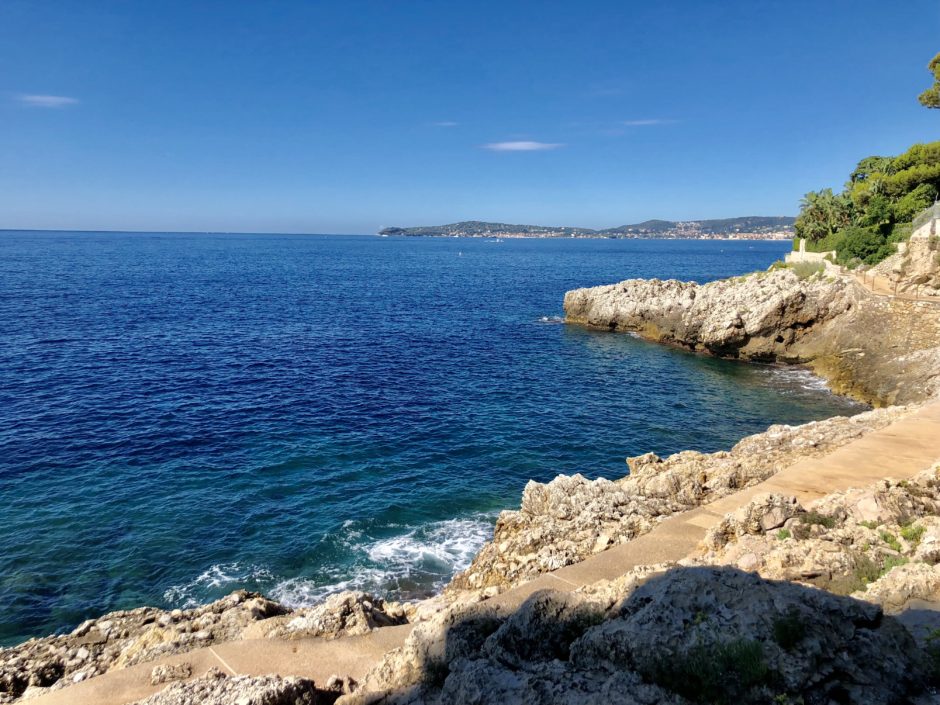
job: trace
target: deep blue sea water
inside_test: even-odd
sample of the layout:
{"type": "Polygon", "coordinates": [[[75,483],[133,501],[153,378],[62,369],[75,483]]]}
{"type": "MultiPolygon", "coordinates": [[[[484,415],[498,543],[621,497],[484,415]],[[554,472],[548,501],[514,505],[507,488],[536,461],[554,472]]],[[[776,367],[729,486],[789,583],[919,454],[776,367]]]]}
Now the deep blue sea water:
{"type": "Polygon", "coordinates": [[[527,479],[547,481],[560,472],[612,477],[625,475],[624,457],[649,451],[718,450],[774,422],[799,423],[861,408],[830,393],[807,372],[713,360],[616,334],[559,324],[565,290],[635,277],[674,277],[704,281],[766,267],[789,248],[786,242],[423,239],[329,236],[48,233],[0,232],[0,645],[70,627],[90,615],[142,605],[185,606],[213,599],[239,587],[257,589],[293,604],[309,604],[336,590],[357,587],[413,598],[436,588],[463,566],[489,534],[498,509],[516,507],[527,479]]]}

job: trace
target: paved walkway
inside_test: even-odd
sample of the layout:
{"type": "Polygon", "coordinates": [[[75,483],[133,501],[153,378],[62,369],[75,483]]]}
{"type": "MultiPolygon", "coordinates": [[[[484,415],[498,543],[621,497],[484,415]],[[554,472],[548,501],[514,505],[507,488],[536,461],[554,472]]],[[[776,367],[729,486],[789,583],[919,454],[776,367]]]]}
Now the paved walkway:
{"type": "MultiPolygon", "coordinates": [[[[940,402],[933,402],[881,430],[877,430],[822,457],[801,460],[759,484],[693,510],[666,519],[644,536],[543,576],[491,599],[493,603],[512,610],[538,589],[550,588],[568,592],[601,579],[614,579],[636,566],[678,560],[693,552],[710,527],[760,493],[777,492],[796,496],[804,504],[832,492],[869,485],[886,477],[905,479],[940,462],[940,402]]],[[[261,675],[272,673],[302,676],[323,684],[333,673],[359,679],[388,651],[401,645],[411,630],[411,625],[379,629],[363,636],[335,640],[309,639],[290,641],[257,639],[226,643],[109,673],[29,701],[33,705],[123,705],[148,696],[166,686],[150,686],[150,672],[155,665],[188,662],[197,676],[214,666],[232,674],[261,675]]]]}
{"type": "Polygon", "coordinates": [[[907,290],[898,290],[897,284],[881,274],[852,272],[847,276],[867,292],[876,296],[935,304],[940,304],[938,297],[922,296],[918,293],[921,287],[917,286],[913,291],[907,290]]]}

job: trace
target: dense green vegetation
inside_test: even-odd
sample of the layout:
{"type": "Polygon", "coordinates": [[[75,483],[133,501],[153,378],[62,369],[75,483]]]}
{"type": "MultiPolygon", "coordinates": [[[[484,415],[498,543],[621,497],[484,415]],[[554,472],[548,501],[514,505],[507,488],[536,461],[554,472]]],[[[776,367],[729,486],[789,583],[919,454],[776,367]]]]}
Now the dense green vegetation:
{"type": "Polygon", "coordinates": [[[672,655],[668,658],[654,659],[650,663],[641,665],[641,671],[654,682],[694,702],[729,705],[741,699],[749,690],[770,680],[772,674],[764,657],[763,648],[759,642],[740,639],[723,643],[700,645],[683,654],[672,655]]]}
{"type": "Polygon", "coordinates": [[[940,52],[928,63],[928,70],[932,73],[934,80],[933,85],[919,95],[918,99],[921,105],[930,108],[940,108],[940,52]]]}
{"type": "Polygon", "coordinates": [[[933,204],[940,191],[940,141],[915,145],[899,156],[893,157],[871,156],[859,162],[841,193],[834,193],[831,188],[808,193],[801,203],[801,210],[795,224],[797,237],[807,238],[807,249],[819,252],[835,250],[839,264],[855,265],[860,263],[875,264],[894,252],[896,243],[908,238],[911,231],[911,222],[917,213],[933,204]]]}

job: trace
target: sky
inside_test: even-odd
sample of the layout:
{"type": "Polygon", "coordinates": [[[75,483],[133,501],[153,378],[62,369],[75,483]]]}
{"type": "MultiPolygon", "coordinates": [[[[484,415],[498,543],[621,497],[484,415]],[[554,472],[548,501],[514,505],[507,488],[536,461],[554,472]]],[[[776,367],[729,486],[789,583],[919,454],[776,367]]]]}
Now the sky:
{"type": "Polygon", "coordinates": [[[100,0],[0,0],[0,228],[371,233],[384,226],[429,225],[469,219],[603,228],[655,218],[681,220],[754,215],[795,215],[801,195],[814,188],[841,187],[855,163],[869,154],[897,154],[914,143],[940,139],[940,111],[921,108],[915,97],[931,83],[925,64],[940,50],[940,4],[933,0],[697,1],[280,0],[276,2],[100,0]]]}

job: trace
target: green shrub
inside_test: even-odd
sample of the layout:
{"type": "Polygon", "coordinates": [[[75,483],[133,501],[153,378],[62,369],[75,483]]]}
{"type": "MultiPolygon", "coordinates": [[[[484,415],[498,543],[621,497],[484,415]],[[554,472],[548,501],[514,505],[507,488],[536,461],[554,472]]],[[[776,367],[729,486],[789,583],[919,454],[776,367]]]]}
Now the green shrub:
{"type": "Polygon", "coordinates": [[[800,641],[802,641],[806,634],[806,628],[799,614],[796,610],[791,610],[784,615],[780,615],[773,621],[773,632],[775,642],[782,648],[787,651],[792,651],[800,641]]]}
{"type": "Polygon", "coordinates": [[[926,636],[925,643],[926,641],[925,651],[929,677],[934,685],[940,683],[940,629],[935,629],[926,636]]]}
{"type": "Polygon", "coordinates": [[[918,186],[900,198],[893,206],[893,214],[895,219],[900,222],[909,222],[923,210],[929,207],[934,203],[938,193],[936,187],[928,183],[923,183],[918,186]]]}
{"type": "Polygon", "coordinates": [[[825,587],[831,592],[841,595],[848,595],[855,592],[865,590],[869,584],[880,577],[882,573],[882,567],[868,556],[857,552],[853,557],[853,568],[851,572],[845,575],[834,577],[825,587]]]}
{"type": "Polygon", "coordinates": [[[910,561],[907,557],[901,556],[888,556],[885,560],[878,577],[881,577],[885,575],[895,568],[906,564],[910,561]]]}
{"type": "Polygon", "coordinates": [[[780,540],[785,540],[791,538],[791,533],[788,529],[782,528],[777,533],[777,538],[780,540]]]}
{"type": "Polygon", "coordinates": [[[912,223],[908,222],[903,223],[895,223],[887,235],[886,241],[890,244],[895,244],[909,240],[912,230],[912,223]]]}
{"type": "Polygon", "coordinates": [[[836,249],[838,261],[843,264],[850,265],[857,261],[869,264],[876,264],[894,252],[894,247],[888,244],[884,235],[870,228],[856,226],[852,226],[840,231],[841,241],[836,249]]]}
{"type": "Polygon", "coordinates": [[[901,545],[897,538],[891,533],[883,530],[880,534],[880,538],[891,548],[895,551],[901,553],[901,545]]]}
{"type": "Polygon", "coordinates": [[[694,702],[729,704],[739,699],[753,687],[763,683],[768,679],[769,670],[763,654],[763,648],[759,642],[741,639],[723,643],[697,646],[682,654],[654,661],[641,669],[649,680],[694,702]]]}
{"type": "Polygon", "coordinates": [[[810,511],[800,515],[799,519],[803,523],[809,525],[821,525],[828,529],[834,528],[836,521],[834,517],[822,514],[814,511],[810,511]]]}
{"type": "Polygon", "coordinates": [[[872,530],[876,529],[879,525],[878,521],[871,520],[869,521],[863,521],[859,522],[860,525],[869,529],[872,530]]]}
{"type": "Polygon", "coordinates": [[[923,525],[915,525],[909,524],[901,528],[901,536],[914,547],[916,548],[919,544],[926,529],[923,525]]]}
{"type": "Polygon", "coordinates": [[[822,263],[806,262],[798,262],[792,264],[790,267],[800,280],[805,280],[824,271],[825,267],[822,263]]]}
{"type": "Polygon", "coordinates": [[[807,240],[806,250],[812,252],[828,252],[834,250],[839,251],[842,241],[842,235],[840,231],[815,241],[807,240]]]}

